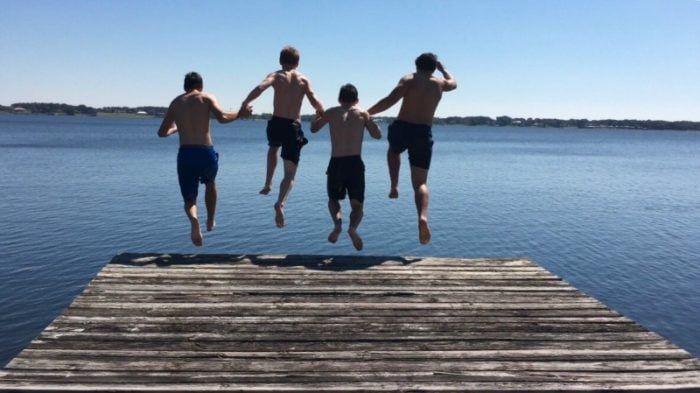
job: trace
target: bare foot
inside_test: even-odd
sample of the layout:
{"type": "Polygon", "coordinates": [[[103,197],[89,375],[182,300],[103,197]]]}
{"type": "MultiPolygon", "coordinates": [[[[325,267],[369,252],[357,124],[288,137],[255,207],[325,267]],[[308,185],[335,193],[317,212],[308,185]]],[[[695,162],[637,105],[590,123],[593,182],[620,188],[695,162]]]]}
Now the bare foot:
{"type": "Polygon", "coordinates": [[[391,188],[389,195],[389,198],[392,199],[397,199],[399,195],[398,190],[397,188],[391,188]]]}
{"type": "Polygon", "coordinates": [[[203,239],[200,228],[199,222],[195,217],[194,219],[190,219],[191,223],[191,240],[194,245],[198,247],[202,246],[203,244],[203,239]]]}
{"type": "Polygon", "coordinates": [[[420,243],[425,245],[429,243],[431,239],[431,231],[428,225],[428,223],[427,219],[419,219],[419,237],[420,243]]]}
{"type": "Polygon", "coordinates": [[[206,228],[208,232],[212,231],[216,226],[216,222],[215,222],[214,218],[209,218],[208,216],[206,228]]]}
{"type": "Polygon", "coordinates": [[[342,229],[340,225],[336,225],[333,230],[332,230],[328,236],[328,241],[331,243],[336,243],[340,234],[342,230],[342,229]]]}
{"type": "Polygon", "coordinates": [[[276,202],[274,206],[275,212],[275,219],[276,225],[279,229],[280,228],[284,227],[284,215],[283,204],[277,203],[276,202]]]}
{"type": "Polygon", "coordinates": [[[348,233],[351,238],[354,248],[359,251],[363,249],[363,243],[362,239],[353,227],[348,230],[348,233]]]}
{"type": "Polygon", "coordinates": [[[266,185],[258,192],[263,195],[267,195],[269,194],[271,190],[271,186],[267,185],[266,185]]]}

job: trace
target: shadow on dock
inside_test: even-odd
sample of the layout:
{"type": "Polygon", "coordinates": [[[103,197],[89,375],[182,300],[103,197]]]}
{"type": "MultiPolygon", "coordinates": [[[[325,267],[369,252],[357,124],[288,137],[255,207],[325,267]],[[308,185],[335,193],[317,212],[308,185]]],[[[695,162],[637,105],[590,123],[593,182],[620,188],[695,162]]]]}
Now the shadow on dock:
{"type": "Polygon", "coordinates": [[[249,255],[243,254],[239,255],[229,254],[158,254],[136,253],[123,253],[115,256],[109,263],[132,266],[144,266],[153,265],[161,267],[184,265],[223,265],[250,264],[262,267],[301,267],[314,270],[339,271],[357,270],[380,266],[405,266],[424,260],[419,257],[375,256],[334,256],[310,255],[249,255]]]}

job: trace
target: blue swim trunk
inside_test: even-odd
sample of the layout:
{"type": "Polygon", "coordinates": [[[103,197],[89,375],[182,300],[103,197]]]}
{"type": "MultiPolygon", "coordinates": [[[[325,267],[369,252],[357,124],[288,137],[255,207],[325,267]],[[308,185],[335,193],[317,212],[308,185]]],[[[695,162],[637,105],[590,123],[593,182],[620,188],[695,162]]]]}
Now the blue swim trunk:
{"type": "Polygon", "coordinates": [[[433,141],[432,136],[431,127],[427,125],[407,122],[396,119],[388,128],[388,139],[391,151],[396,154],[401,154],[403,151],[408,150],[409,160],[410,165],[428,170],[431,164],[433,141]]]}
{"type": "Polygon", "coordinates": [[[206,184],[214,181],[218,171],[218,153],[214,150],[213,146],[205,145],[181,145],[177,157],[177,166],[178,178],[182,196],[185,201],[196,199],[198,194],[198,183],[206,184]]]}

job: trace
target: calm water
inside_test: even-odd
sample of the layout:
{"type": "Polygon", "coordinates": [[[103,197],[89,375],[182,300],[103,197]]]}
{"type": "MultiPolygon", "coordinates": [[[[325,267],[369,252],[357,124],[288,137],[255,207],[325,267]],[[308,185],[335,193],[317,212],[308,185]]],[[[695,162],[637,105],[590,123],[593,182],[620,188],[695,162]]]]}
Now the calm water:
{"type": "MultiPolygon", "coordinates": [[[[430,172],[432,243],[426,247],[418,244],[412,193],[407,168],[401,172],[401,199],[387,200],[388,182],[385,161],[386,141],[366,140],[364,149],[367,183],[365,218],[360,230],[365,239],[365,255],[397,255],[530,258],[589,294],[699,356],[700,339],[700,133],[663,131],[573,130],[458,127],[436,127],[434,161],[430,172]]],[[[287,228],[275,229],[273,218],[274,197],[257,195],[263,183],[266,147],[263,122],[238,122],[213,128],[215,144],[220,154],[218,228],[205,236],[205,248],[191,247],[175,173],[177,138],[157,139],[158,119],[121,119],[21,116],[0,116],[0,181],[3,198],[3,233],[0,240],[0,365],[5,364],[61,312],[115,254],[122,252],[356,254],[345,235],[335,246],[325,242],[331,226],[326,208],[325,171],[329,154],[328,132],[310,136],[311,142],[303,151],[298,178],[287,207],[287,228]]]]}

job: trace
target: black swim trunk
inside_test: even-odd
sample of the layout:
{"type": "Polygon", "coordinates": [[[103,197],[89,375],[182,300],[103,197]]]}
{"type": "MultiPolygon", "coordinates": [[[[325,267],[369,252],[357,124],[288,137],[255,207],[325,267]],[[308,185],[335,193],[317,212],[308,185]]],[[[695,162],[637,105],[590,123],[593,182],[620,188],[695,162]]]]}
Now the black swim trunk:
{"type": "Polygon", "coordinates": [[[204,184],[212,182],[215,180],[218,170],[218,153],[214,150],[213,146],[205,145],[181,145],[177,157],[177,166],[178,178],[182,196],[185,201],[196,198],[198,194],[198,182],[204,184]]]}
{"type": "Polygon", "coordinates": [[[391,151],[400,155],[403,151],[408,150],[409,159],[410,165],[425,169],[429,169],[431,161],[433,143],[431,127],[427,125],[411,123],[400,120],[395,120],[388,128],[388,139],[391,151]]]}
{"type": "Polygon", "coordinates": [[[331,157],[326,174],[327,174],[327,192],[329,199],[336,200],[341,200],[345,198],[346,190],[350,199],[356,200],[362,203],[364,201],[365,181],[364,171],[365,171],[364,163],[359,155],[355,156],[331,157]]]}
{"type": "Polygon", "coordinates": [[[274,116],[268,122],[266,132],[269,146],[282,147],[281,154],[282,159],[290,161],[298,165],[301,148],[309,142],[304,136],[300,122],[290,119],[274,116]]]}

